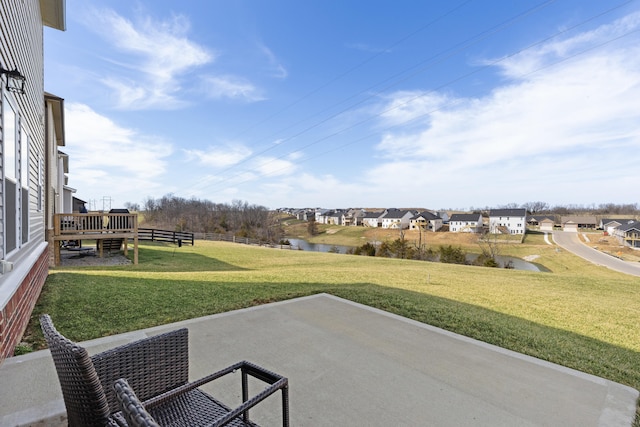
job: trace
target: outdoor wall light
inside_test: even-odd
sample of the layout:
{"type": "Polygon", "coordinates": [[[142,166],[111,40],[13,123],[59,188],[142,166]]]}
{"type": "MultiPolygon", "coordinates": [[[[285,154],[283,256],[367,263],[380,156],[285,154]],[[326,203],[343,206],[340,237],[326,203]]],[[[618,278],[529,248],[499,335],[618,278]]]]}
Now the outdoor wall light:
{"type": "Polygon", "coordinates": [[[0,74],[4,74],[7,76],[6,89],[11,92],[25,94],[25,85],[26,79],[17,69],[11,70],[7,70],[1,67],[0,68],[0,74]]]}

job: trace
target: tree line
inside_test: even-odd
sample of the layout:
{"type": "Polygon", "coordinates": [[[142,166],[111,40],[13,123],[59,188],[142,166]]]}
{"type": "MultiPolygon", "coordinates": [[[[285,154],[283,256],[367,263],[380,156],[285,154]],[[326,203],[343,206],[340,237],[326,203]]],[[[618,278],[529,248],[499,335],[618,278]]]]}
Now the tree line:
{"type": "MultiPolygon", "coordinates": [[[[567,205],[555,205],[553,206],[546,202],[540,201],[534,201],[521,204],[511,203],[496,207],[500,209],[511,209],[522,208],[526,209],[528,214],[535,215],[551,214],[564,215],[628,215],[635,216],[640,215],[640,205],[636,203],[619,204],[613,203],[607,203],[584,205],[571,204],[567,205]]],[[[491,208],[487,207],[483,209],[471,207],[469,210],[473,212],[489,211],[491,208]]]]}
{"type": "MultiPolygon", "coordinates": [[[[213,233],[230,234],[241,237],[247,237],[261,240],[267,242],[276,242],[282,237],[283,232],[275,214],[266,207],[249,203],[245,201],[235,200],[230,203],[215,203],[211,201],[194,198],[188,199],[169,194],[158,199],[150,198],[146,199],[141,209],[143,213],[143,223],[147,226],[178,231],[184,231],[200,233],[213,233]]],[[[140,207],[130,204],[124,204],[130,209],[140,207]]]]}

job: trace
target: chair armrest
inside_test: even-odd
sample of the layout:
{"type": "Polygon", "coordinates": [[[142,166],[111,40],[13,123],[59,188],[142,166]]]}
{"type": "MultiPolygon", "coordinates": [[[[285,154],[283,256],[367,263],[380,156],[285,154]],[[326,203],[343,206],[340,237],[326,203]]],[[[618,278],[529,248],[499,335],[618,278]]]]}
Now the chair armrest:
{"type": "Polygon", "coordinates": [[[227,424],[240,415],[243,415],[245,422],[248,421],[248,410],[279,390],[282,390],[282,400],[283,426],[289,427],[288,380],[287,378],[267,370],[259,366],[246,361],[242,361],[195,381],[189,383],[145,401],[143,404],[145,408],[150,409],[172,399],[181,394],[185,393],[240,369],[242,373],[242,387],[243,403],[207,426],[212,427],[220,427],[227,424]],[[248,397],[248,390],[247,375],[250,375],[269,384],[269,386],[251,398],[248,397]]]}
{"type": "Polygon", "coordinates": [[[95,355],[91,357],[109,404],[111,414],[118,411],[118,403],[113,387],[114,382],[120,378],[126,378],[141,400],[145,400],[185,384],[188,382],[188,330],[185,328],[140,340],[117,347],[95,355]]]}

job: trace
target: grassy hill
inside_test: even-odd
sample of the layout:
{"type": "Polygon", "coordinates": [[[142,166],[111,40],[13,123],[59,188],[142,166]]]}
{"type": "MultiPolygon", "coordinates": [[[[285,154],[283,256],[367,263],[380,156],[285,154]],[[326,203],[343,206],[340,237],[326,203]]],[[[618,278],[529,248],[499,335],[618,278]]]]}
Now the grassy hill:
{"type": "Polygon", "coordinates": [[[596,266],[545,243],[541,236],[533,235],[524,245],[508,245],[520,256],[538,255],[537,260],[552,272],[543,273],[359,256],[273,249],[221,242],[197,241],[194,247],[146,243],[141,245],[138,266],[53,268],[34,312],[25,343],[37,348],[43,344],[36,318],[42,313],[51,314],[58,328],[72,339],[80,341],[205,315],[322,292],[326,292],[497,345],[640,388],[640,279],[596,266]]]}

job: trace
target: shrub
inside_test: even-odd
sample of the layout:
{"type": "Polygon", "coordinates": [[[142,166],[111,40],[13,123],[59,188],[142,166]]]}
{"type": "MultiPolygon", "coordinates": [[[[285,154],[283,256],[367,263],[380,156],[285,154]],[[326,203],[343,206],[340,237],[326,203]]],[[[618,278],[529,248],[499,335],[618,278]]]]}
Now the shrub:
{"type": "Polygon", "coordinates": [[[368,242],[361,246],[354,249],[353,250],[353,254],[358,255],[371,256],[375,256],[376,254],[376,247],[372,244],[368,242]]]}
{"type": "Polygon", "coordinates": [[[461,247],[453,247],[451,244],[446,246],[440,246],[439,250],[440,252],[440,262],[444,263],[463,264],[467,263],[466,259],[466,255],[461,247]]]}

